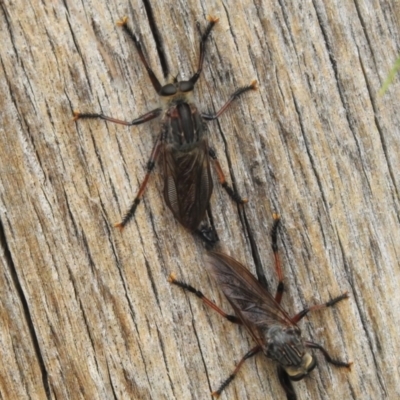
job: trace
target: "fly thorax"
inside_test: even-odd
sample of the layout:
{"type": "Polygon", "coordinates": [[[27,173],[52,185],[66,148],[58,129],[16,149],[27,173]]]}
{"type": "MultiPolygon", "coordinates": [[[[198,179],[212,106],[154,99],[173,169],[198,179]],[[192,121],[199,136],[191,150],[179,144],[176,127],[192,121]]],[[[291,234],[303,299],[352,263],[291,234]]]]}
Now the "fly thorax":
{"type": "Polygon", "coordinates": [[[280,326],[272,326],[267,333],[267,342],[266,355],[284,367],[289,366],[298,366],[301,364],[303,356],[305,352],[305,347],[301,336],[300,331],[297,327],[283,328],[280,326]]]}
{"type": "Polygon", "coordinates": [[[194,154],[199,151],[198,150],[198,143],[188,143],[177,146],[173,144],[169,144],[166,148],[173,156],[173,158],[179,162],[179,160],[183,159],[187,159],[189,161],[192,156],[192,154],[194,154]]]}
{"type": "Polygon", "coordinates": [[[168,137],[170,142],[178,146],[182,146],[198,142],[202,135],[202,126],[203,128],[201,117],[196,107],[192,104],[185,101],[174,101],[169,107],[165,115],[166,121],[168,125],[168,137]]]}

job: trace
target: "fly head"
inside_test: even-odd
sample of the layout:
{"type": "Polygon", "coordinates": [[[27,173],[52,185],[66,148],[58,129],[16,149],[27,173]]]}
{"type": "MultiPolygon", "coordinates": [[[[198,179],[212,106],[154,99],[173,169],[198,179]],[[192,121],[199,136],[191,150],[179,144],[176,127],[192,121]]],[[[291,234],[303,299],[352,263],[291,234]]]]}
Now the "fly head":
{"type": "Polygon", "coordinates": [[[171,96],[174,96],[180,93],[182,94],[186,94],[194,90],[194,85],[195,84],[190,81],[179,81],[181,82],[177,82],[169,83],[161,87],[160,92],[159,90],[159,95],[167,98],[171,96]]]}

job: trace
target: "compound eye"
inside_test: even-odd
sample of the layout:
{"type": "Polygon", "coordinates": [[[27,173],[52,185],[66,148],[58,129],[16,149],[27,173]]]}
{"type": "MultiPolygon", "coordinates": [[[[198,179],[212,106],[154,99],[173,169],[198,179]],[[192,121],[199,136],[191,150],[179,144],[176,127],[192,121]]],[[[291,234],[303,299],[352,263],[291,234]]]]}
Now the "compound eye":
{"type": "Polygon", "coordinates": [[[179,82],[179,90],[182,92],[188,92],[193,90],[194,88],[194,86],[192,82],[190,81],[183,81],[179,82]]]}
{"type": "Polygon", "coordinates": [[[164,86],[161,89],[159,94],[162,96],[170,96],[176,94],[177,90],[176,86],[173,84],[168,84],[164,86]]]}
{"type": "Polygon", "coordinates": [[[303,373],[299,373],[299,374],[291,376],[289,376],[289,379],[292,381],[299,381],[303,379],[307,374],[303,373]]]}
{"type": "Polygon", "coordinates": [[[301,365],[295,367],[295,366],[288,367],[284,368],[289,376],[290,380],[294,381],[298,381],[302,379],[306,376],[315,368],[317,364],[316,360],[311,354],[307,353],[305,353],[302,359],[301,365]]]}

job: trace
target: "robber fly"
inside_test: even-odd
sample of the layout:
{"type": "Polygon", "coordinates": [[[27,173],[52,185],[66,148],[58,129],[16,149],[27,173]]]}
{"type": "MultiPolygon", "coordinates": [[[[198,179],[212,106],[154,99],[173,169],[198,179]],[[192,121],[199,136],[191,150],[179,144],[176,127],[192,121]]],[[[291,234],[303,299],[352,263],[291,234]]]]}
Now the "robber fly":
{"type": "Polygon", "coordinates": [[[280,218],[276,216],[271,234],[272,238],[272,246],[275,258],[275,266],[279,279],[278,289],[275,297],[269,293],[249,271],[243,265],[233,258],[220,252],[209,252],[207,263],[207,268],[235,311],[235,315],[228,315],[208,299],[199,291],[187,284],[179,281],[171,274],[169,281],[196,295],[225,318],[232,322],[244,325],[255,341],[257,345],[245,354],[232,373],[212,395],[218,397],[234,378],[245,360],[260,352],[276,362],[279,380],[285,391],[288,400],[293,400],[297,398],[292,383],[302,379],[310,373],[317,365],[316,358],[308,349],[317,349],[322,352],[327,362],[339,367],[350,367],[351,363],[341,361],[333,359],[321,345],[302,339],[300,328],[296,325],[308,312],[332,306],[342,300],[348,298],[347,292],[323,304],[306,308],[292,317],[280,306],[283,290],[283,278],[277,246],[277,230],[280,218]]]}
{"type": "Polygon", "coordinates": [[[213,149],[209,147],[206,131],[205,121],[217,119],[235,99],[245,92],[256,89],[256,81],[235,91],[223,107],[216,114],[208,114],[200,113],[194,103],[193,96],[194,87],[201,74],[205,53],[206,43],[214,25],[218,22],[218,18],[208,17],[209,23],[201,38],[200,45],[200,55],[197,70],[193,76],[187,81],[177,81],[177,77],[171,82],[162,86],[149,65],[145,57],[142,45],[127,23],[127,16],[118,23],[132,40],[154,88],[161,99],[161,106],[129,122],[120,120],[100,114],[74,112],[74,120],[86,118],[98,118],[127,126],[138,125],[161,116],[161,129],[147,165],[147,173],[130,208],[120,223],[115,226],[122,229],[133,216],[145,190],[150,175],[159,156],[162,156],[164,175],[164,200],[176,218],[183,226],[191,231],[198,231],[199,225],[205,217],[213,187],[210,165],[210,158],[214,160],[219,181],[233,200],[240,204],[248,201],[241,198],[227,183],[223,172],[213,149]]]}

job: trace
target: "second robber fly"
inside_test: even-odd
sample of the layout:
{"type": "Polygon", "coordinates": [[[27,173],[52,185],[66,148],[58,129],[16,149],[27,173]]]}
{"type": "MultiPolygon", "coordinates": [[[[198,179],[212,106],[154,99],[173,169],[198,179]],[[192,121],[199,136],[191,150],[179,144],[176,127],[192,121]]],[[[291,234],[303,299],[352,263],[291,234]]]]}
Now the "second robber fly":
{"type": "Polygon", "coordinates": [[[283,274],[278,253],[277,238],[277,231],[279,223],[279,217],[274,215],[275,221],[271,232],[272,244],[275,260],[275,267],[279,281],[277,292],[274,296],[254,277],[246,267],[232,257],[220,252],[209,252],[206,267],[214,278],[235,312],[235,315],[229,315],[204,296],[202,292],[187,284],[177,280],[173,274],[169,278],[170,282],[195,295],[229,321],[245,326],[257,345],[245,354],[234,370],[222,383],[217,390],[211,394],[218,398],[222,391],[230,384],[245,361],[260,352],[276,363],[279,380],[285,392],[287,400],[294,400],[298,399],[291,381],[298,381],[306,377],[317,365],[316,356],[309,350],[316,349],[321,351],[327,362],[337,367],[350,367],[352,363],[338,360],[331,357],[325,348],[318,344],[304,339],[298,326],[298,322],[310,312],[333,306],[343,300],[348,298],[349,294],[345,293],[323,304],[307,307],[292,317],[281,305],[283,290],[283,274]]]}
{"type": "Polygon", "coordinates": [[[206,132],[205,121],[218,118],[235,99],[245,92],[256,88],[256,81],[235,91],[223,107],[216,114],[204,114],[199,112],[193,98],[194,87],[201,74],[205,54],[206,42],[214,26],[218,22],[218,18],[208,17],[209,23],[201,38],[200,45],[200,54],[197,70],[189,80],[179,81],[175,78],[169,83],[161,85],[147,61],[145,57],[142,45],[127,23],[127,16],[118,23],[133,42],[155,90],[161,98],[160,107],[149,112],[129,122],[120,120],[100,114],[74,112],[74,119],[97,118],[127,126],[138,125],[161,116],[160,131],[147,165],[147,172],[136,196],[125,216],[116,226],[122,229],[133,216],[145,190],[148,180],[157,160],[161,155],[164,175],[164,198],[167,205],[171,210],[177,220],[186,228],[193,232],[199,232],[199,225],[204,220],[213,188],[212,178],[210,168],[210,158],[214,160],[219,181],[233,200],[240,204],[246,202],[227,184],[223,172],[214,152],[209,146],[206,132]]]}

